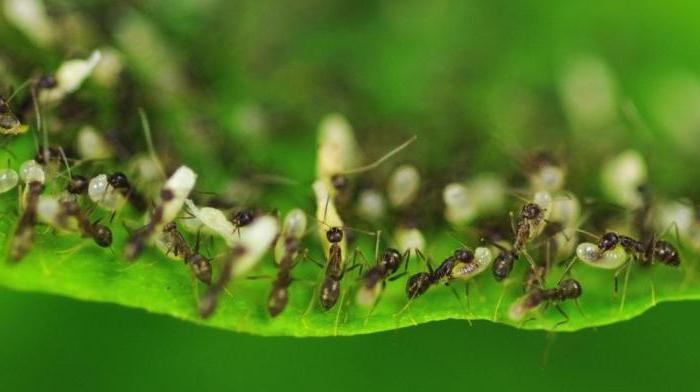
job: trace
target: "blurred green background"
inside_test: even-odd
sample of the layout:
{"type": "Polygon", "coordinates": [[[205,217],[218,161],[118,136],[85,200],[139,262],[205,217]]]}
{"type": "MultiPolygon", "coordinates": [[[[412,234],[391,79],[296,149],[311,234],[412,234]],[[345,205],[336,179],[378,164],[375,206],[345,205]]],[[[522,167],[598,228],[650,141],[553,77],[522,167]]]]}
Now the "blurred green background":
{"type": "MultiPolygon", "coordinates": [[[[311,176],[313,145],[308,143],[320,118],[330,110],[347,114],[366,146],[382,140],[383,130],[429,136],[416,155],[431,170],[457,170],[454,165],[470,164],[459,173],[506,166],[517,148],[576,146],[567,156],[572,162],[582,157],[594,162],[630,145],[643,151],[650,160],[654,186],[670,195],[699,195],[700,185],[695,179],[700,123],[700,7],[697,3],[641,1],[568,2],[546,1],[291,1],[178,1],[146,0],[125,2],[85,1],[48,1],[58,14],[76,11],[93,18],[95,33],[82,41],[60,43],[48,57],[2,20],[0,54],[18,76],[38,67],[52,67],[68,54],[82,53],[105,40],[115,40],[135,72],[138,85],[147,86],[141,99],[159,126],[175,133],[189,113],[204,114],[241,145],[242,161],[311,176]],[[125,35],[126,25],[141,17],[167,43],[165,64],[138,57],[139,35],[125,35]],[[241,110],[252,107],[266,112],[270,133],[261,139],[250,138],[240,121],[241,110]],[[599,121],[589,121],[574,109],[610,95],[616,101],[607,107],[589,109],[599,121]],[[279,167],[279,158],[248,151],[257,144],[287,149],[289,163],[279,167]],[[583,78],[583,100],[566,103],[566,88],[576,87],[576,77],[583,78]],[[617,113],[631,99],[644,126],[617,113]],[[450,155],[448,162],[429,159],[437,153],[450,155]],[[169,78],[179,71],[183,80],[169,78]]],[[[136,310],[4,290],[0,292],[0,390],[148,390],[161,389],[344,390],[441,389],[594,390],[658,390],[677,384],[690,391],[700,384],[695,375],[700,358],[697,307],[694,303],[665,304],[634,321],[594,330],[555,336],[486,323],[445,322],[370,336],[330,339],[261,338],[203,328],[136,310]]],[[[580,188],[595,193],[596,180],[586,175],[585,168],[573,169],[580,188]]],[[[103,126],[115,120],[115,115],[102,115],[103,126]]]]}

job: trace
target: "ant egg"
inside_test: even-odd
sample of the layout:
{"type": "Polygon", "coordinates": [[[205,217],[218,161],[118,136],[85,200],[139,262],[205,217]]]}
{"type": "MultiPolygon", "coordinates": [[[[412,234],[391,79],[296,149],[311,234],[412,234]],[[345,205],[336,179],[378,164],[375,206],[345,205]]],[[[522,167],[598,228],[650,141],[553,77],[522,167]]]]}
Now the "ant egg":
{"type": "Polygon", "coordinates": [[[108,159],[113,156],[112,150],[106,140],[91,126],[85,126],[78,131],[77,142],[77,150],[80,157],[86,160],[97,160],[108,159]]]}
{"type": "Polygon", "coordinates": [[[45,181],[45,173],[41,165],[40,165],[34,160],[28,160],[23,163],[20,167],[19,174],[20,179],[26,184],[33,182],[39,182],[43,184],[45,181]]]}
{"type": "Polygon", "coordinates": [[[413,251],[417,250],[422,252],[425,248],[426,244],[425,238],[420,230],[416,228],[402,227],[396,229],[394,236],[394,240],[397,250],[401,253],[408,251],[413,251]]]}
{"type": "Polygon", "coordinates": [[[359,149],[351,126],[345,117],[339,114],[328,114],[321,122],[319,128],[319,141],[316,170],[317,178],[324,179],[329,179],[333,176],[355,166],[360,162],[359,149]]]}
{"type": "Polygon", "coordinates": [[[390,177],[387,186],[387,195],[391,206],[395,208],[402,208],[411,204],[415,199],[419,190],[421,182],[420,174],[416,167],[412,165],[402,165],[396,168],[390,177]]]}
{"type": "Polygon", "coordinates": [[[9,191],[16,187],[19,181],[19,177],[16,171],[12,169],[0,169],[0,193],[4,193],[9,191]]]}
{"type": "Polygon", "coordinates": [[[244,274],[253,268],[272,244],[279,231],[279,225],[278,220],[270,216],[262,216],[257,218],[249,225],[240,229],[240,238],[236,236],[236,247],[241,247],[244,251],[237,260],[233,271],[235,275],[244,274]]]}
{"type": "Polygon", "coordinates": [[[361,191],[358,195],[357,208],[356,206],[357,214],[362,218],[371,222],[375,222],[381,219],[386,214],[386,207],[384,197],[379,191],[372,189],[367,189],[361,191]]]}
{"type": "Polygon", "coordinates": [[[632,150],[627,150],[605,163],[602,169],[601,176],[602,186],[603,190],[612,201],[628,208],[637,208],[643,205],[643,199],[638,188],[647,182],[647,168],[643,157],[639,152],[632,150]]]}
{"type": "Polygon", "coordinates": [[[41,0],[5,0],[3,9],[7,22],[13,25],[28,37],[32,41],[40,47],[49,47],[57,36],[56,32],[56,27],[52,22],[41,0]]]}
{"type": "Polygon", "coordinates": [[[107,189],[109,185],[108,179],[106,174],[99,174],[91,179],[89,183],[88,190],[88,196],[93,202],[97,202],[101,200],[105,197],[107,193],[107,189]]]}

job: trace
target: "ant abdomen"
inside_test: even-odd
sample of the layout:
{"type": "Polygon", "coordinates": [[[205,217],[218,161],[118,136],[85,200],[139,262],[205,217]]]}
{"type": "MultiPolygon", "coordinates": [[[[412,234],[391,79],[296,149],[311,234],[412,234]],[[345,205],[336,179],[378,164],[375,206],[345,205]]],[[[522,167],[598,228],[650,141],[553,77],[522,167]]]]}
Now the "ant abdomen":
{"type": "Polygon", "coordinates": [[[320,301],[321,305],[324,310],[328,310],[332,308],[336,303],[339,297],[340,291],[340,281],[328,275],[324,280],[321,290],[320,297],[320,301]]]}
{"type": "Polygon", "coordinates": [[[512,252],[508,251],[502,251],[496,258],[493,263],[492,271],[496,281],[503,281],[509,275],[513,268],[515,260],[517,259],[517,255],[512,252]]]}
{"type": "Polygon", "coordinates": [[[97,223],[95,223],[92,228],[92,235],[95,243],[101,247],[109,247],[112,243],[112,232],[110,228],[104,225],[97,223]]]}
{"type": "Polygon", "coordinates": [[[662,240],[658,240],[655,244],[653,251],[653,257],[658,260],[664,264],[674,267],[678,267],[680,264],[680,258],[678,250],[671,243],[662,240]]]}
{"type": "Polygon", "coordinates": [[[199,254],[195,253],[187,260],[187,262],[196,278],[207,285],[211,285],[212,279],[212,268],[210,262],[206,258],[199,254]]]}
{"type": "Polygon", "coordinates": [[[267,304],[268,313],[269,313],[271,317],[276,317],[285,309],[288,302],[288,291],[286,287],[275,287],[270,293],[267,304]]]}
{"type": "Polygon", "coordinates": [[[432,284],[433,280],[430,274],[426,272],[420,272],[410,277],[407,282],[406,287],[406,294],[408,299],[411,300],[420,296],[425,293],[432,284]]]}

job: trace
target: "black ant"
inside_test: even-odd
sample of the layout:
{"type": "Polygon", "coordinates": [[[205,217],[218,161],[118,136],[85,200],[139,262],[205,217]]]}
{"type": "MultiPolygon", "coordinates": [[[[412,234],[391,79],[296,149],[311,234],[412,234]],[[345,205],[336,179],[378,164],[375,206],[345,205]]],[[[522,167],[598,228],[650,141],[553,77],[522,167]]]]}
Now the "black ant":
{"type": "Polygon", "coordinates": [[[0,134],[7,135],[15,135],[23,132],[23,127],[21,123],[18,119],[12,112],[7,101],[4,98],[0,97],[0,127],[1,129],[0,134]]]}
{"type": "Polygon", "coordinates": [[[212,277],[212,269],[210,261],[199,253],[199,235],[197,238],[194,251],[190,248],[183,236],[179,231],[175,222],[170,222],[163,227],[163,232],[167,239],[169,246],[168,252],[172,252],[174,256],[182,258],[187,266],[189,266],[194,276],[203,283],[210,285],[212,277]]]}
{"type": "Polygon", "coordinates": [[[372,267],[363,274],[360,279],[360,289],[357,294],[358,302],[362,305],[375,305],[383,287],[386,285],[387,280],[392,281],[397,279],[406,274],[408,266],[408,261],[411,250],[407,250],[403,255],[397,250],[393,248],[389,248],[384,251],[381,258],[377,261],[376,265],[372,267]],[[404,272],[396,273],[404,260],[405,264],[404,272]]]}
{"type": "Polygon", "coordinates": [[[321,305],[324,310],[330,310],[336,303],[340,293],[340,282],[344,274],[345,270],[342,265],[342,251],[339,244],[343,239],[343,230],[337,227],[331,227],[326,233],[326,237],[330,244],[329,252],[325,274],[325,278],[321,286],[320,297],[320,301],[321,305]]]}
{"type": "Polygon", "coordinates": [[[558,312],[566,319],[556,324],[557,327],[569,321],[569,317],[561,307],[559,303],[569,299],[577,300],[582,294],[582,286],[576,279],[562,279],[555,288],[548,289],[540,288],[536,288],[529,292],[512,306],[509,312],[509,316],[513,321],[521,320],[525,314],[541,305],[543,303],[547,302],[547,304],[553,303],[558,312]]]}
{"type": "Polygon", "coordinates": [[[474,253],[468,249],[457,249],[452,256],[447,257],[434,271],[429,261],[427,263],[429,272],[420,272],[410,277],[407,282],[405,291],[408,299],[412,300],[424,294],[431,286],[439,283],[448,284],[452,277],[452,271],[457,263],[471,263],[474,259],[474,253]]]}
{"type": "Polygon", "coordinates": [[[145,245],[147,240],[151,238],[158,226],[162,223],[164,210],[163,204],[172,201],[175,197],[174,193],[171,189],[163,188],[160,195],[162,203],[155,207],[148,223],[144,226],[132,232],[125,246],[125,256],[127,260],[131,261],[135,260],[142,251],[145,245]]]}
{"type": "Polygon", "coordinates": [[[613,249],[619,244],[632,258],[638,260],[644,265],[650,265],[652,261],[657,260],[664,264],[674,267],[678,267],[681,261],[678,251],[675,246],[668,242],[663,240],[652,240],[646,245],[642,242],[627,236],[613,232],[608,232],[599,238],[598,246],[602,253],[613,249]]]}
{"type": "MultiPolygon", "coordinates": [[[[97,222],[91,224],[76,202],[72,201],[63,201],[59,203],[63,216],[75,218],[78,223],[78,227],[84,236],[92,238],[96,244],[102,247],[109,247],[112,243],[112,232],[110,228],[97,222]]],[[[57,219],[62,222],[63,218],[60,217],[57,219]]]]}
{"type": "Polygon", "coordinates": [[[276,279],[273,282],[271,291],[268,297],[267,306],[268,313],[273,317],[277,316],[286,308],[289,297],[288,289],[294,279],[289,275],[295,264],[295,260],[298,253],[300,244],[298,239],[291,236],[284,239],[284,254],[279,263],[279,268],[276,279]]]}

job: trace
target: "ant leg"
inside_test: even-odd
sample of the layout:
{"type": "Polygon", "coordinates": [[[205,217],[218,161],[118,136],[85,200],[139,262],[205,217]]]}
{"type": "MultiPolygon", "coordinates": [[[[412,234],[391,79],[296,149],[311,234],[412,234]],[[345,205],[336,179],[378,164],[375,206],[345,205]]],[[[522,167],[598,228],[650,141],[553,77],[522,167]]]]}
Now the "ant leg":
{"type": "Polygon", "coordinates": [[[574,300],[575,306],[576,304],[577,309],[583,318],[587,320],[591,320],[585,315],[581,306],[579,298],[575,298],[574,300]]]}
{"type": "Polygon", "coordinates": [[[509,211],[509,215],[511,228],[514,236],[517,232],[514,217],[514,215],[512,211],[509,211]]]}
{"type": "Polygon", "coordinates": [[[113,221],[115,216],[116,216],[116,209],[115,212],[114,210],[110,216],[109,222],[111,225],[113,221]]]}
{"type": "Polygon", "coordinates": [[[628,261],[614,273],[614,295],[616,296],[618,292],[618,275],[628,268],[631,262],[632,261],[628,261]]]}
{"type": "Polygon", "coordinates": [[[362,276],[363,268],[366,264],[369,268],[370,265],[363,253],[359,248],[355,248],[353,251],[352,264],[346,271],[347,272],[351,271],[359,266],[359,269],[358,276],[362,276]],[[362,260],[359,264],[357,264],[356,259],[358,255],[362,260]]]}
{"type": "Polygon", "coordinates": [[[576,257],[575,255],[567,265],[564,270],[557,284],[561,282],[564,278],[571,270],[575,263],[577,259],[577,255],[576,257]]]}
{"type": "Polygon", "coordinates": [[[303,258],[312,262],[317,266],[322,269],[324,268],[324,265],[319,262],[310,256],[307,251],[302,257],[304,257],[303,258]]]}
{"type": "Polygon", "coordinates": [[[626,297],[626,293],[628,285],[629,277],[631,269],[631,263],[628,262],[628,266],[625,275],[624,285],[623,288],[622,296],[621,298],[619,311],[622,312],[624,308],[626,297]]]}
{"type": "Polygon", "coordinates": [[[467,280],[467,282],[465,282],[465,296],[467,304],[467,308],[470,313],[471,313],[470,297],[469,292],[470,284],[467,280]]]}
{"type": "Polygon", "coordinates": [[[554,329],[558,328],[558,327],[567,323],[571,320],[569,317],[559,304],[555,304],[554,306],[557,311],[564,317],[564,320],[560,321],[559,322],[555,324],[554,329]]]}
{"type": "Polygon", "coordinates": [[[245,279],[250,280],[259,280],[272,279],[275,277],[271,275],[248,275],[250,276],[246,276],[245,279]]]}
{"type": "Polygon", "coordinates": [[[467,321],[470,327],[472,326],[472,321],[470,320],[474,317],[473,316],[470,311],[469,312],[467,308],[465,308],[464,304],[459,295],[457,291],[454,287],[455,286],[449,286],[450,289],[460,305],[460,306],[467,317],[467,321]]]}
{"type": "Polygon", "coordinates": [[[406,275],[408,273],[405,271],[400,273],[399,273],[392,276],[388,278],[389,279],[387,280],[392,282],[406,275]]]}

